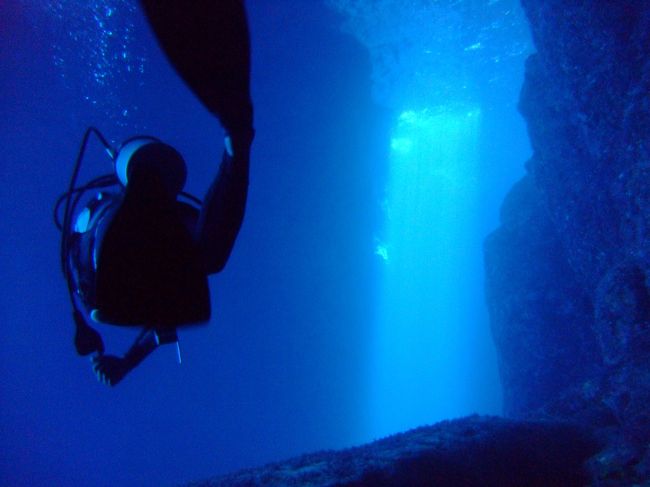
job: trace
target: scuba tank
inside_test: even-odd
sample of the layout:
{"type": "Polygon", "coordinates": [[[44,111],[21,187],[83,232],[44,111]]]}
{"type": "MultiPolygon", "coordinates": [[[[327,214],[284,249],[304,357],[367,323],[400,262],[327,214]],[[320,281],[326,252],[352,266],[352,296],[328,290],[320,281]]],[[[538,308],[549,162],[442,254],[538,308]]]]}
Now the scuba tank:
{"type": "Polygon", "coordinates": [[[206,275],[193,238],[193,228],[198,217],[201,201],[182,191],[188,173],[183,158],[174,148],[151,136],[137,136],[126,140],[118,149],[114,149],[97,129],[90,127],[84,135],[73,171],[68,190],[59,197],[54,210],[54,222],[61,231],[61,266],[68,286],[76,328],[75,345],[80,356],[104,350],[100,335],[88,324],[92,322],[123,326],[140,326],[161,331],[173,331],[176,327],[208,321],[210,314],[210,301],[206,275]],[[78,187],[77,182],[90,134],[95,134],[103,145],[113,164],[113,172],[96,178],[78,187]],[[61,207],[65,202],[62,221],[60,217],[61,207]]]}

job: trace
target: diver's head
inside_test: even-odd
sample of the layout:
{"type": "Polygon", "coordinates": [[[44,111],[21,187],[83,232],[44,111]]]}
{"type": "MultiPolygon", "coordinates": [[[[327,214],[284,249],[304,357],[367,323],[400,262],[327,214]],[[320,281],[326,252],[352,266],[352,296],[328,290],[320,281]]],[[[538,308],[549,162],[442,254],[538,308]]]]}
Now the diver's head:
{"type": "Polygon", "coordinates": [[[158,179],[171,196],[176,197],[183,189],[187,175],[186,165],[180,153],[170,146],[153,137],[145,136],[139,136],[126,140],[119,149],[115,158],[115,169],[120,182],[126,187],[130,180],[142,177],[158,179]]]}

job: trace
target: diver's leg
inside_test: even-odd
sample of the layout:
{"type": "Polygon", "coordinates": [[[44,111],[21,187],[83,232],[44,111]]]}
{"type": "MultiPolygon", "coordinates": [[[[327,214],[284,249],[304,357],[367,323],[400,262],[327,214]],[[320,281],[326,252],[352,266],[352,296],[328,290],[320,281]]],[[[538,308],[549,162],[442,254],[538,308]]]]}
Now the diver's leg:
{"type": "Polygon", "coordinates": [[[225,265],[231,252],[243,220],[248,192],[250,148],[254,132],[250,130],[248,134],[244,136],[240,135],[232,138],[232,147],[224,151],[223,158],[216,177],[210,187],[204,200],[197,226],[197,238],[207,273],[211,274],[221,271],[225,265]]]}

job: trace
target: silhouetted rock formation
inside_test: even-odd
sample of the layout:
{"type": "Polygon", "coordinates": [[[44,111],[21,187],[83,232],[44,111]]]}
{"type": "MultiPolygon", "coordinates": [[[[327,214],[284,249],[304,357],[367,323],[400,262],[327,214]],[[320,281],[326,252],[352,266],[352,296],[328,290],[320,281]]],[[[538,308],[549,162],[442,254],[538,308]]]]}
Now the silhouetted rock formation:
{"type": "Polygon", "coordinates": [[[475,416],[458,420],[442,422],[434,426],[424,427],[389,437],[361,447],[334,452],[321,452],[189,485],[187,487],[302,486],[323,487],[327,486],[372,487],[392,486],[405,487],[435,486],[440,487],[549,487],[583,486],[585,481],[582,464],[596,449],[594,441],[581,429],[563,423],[517,421],[475,416]]]}
{"type": "Polygon", "coordinates": [[[487,293],[493,331],[499,352],[506,413],[515,417],[569,419],[592,425],[610,443],[606,450],[591,460],[594,483],[601,485],[628,485],[650,481],[650,272],[650,3],[646,2],[522,0],[538,52],[529,58],[519,107],[527,122],[534,155],[527,165],[528,175],[512,189],[502,208],[502,226],[486,240],[487,293]]]}

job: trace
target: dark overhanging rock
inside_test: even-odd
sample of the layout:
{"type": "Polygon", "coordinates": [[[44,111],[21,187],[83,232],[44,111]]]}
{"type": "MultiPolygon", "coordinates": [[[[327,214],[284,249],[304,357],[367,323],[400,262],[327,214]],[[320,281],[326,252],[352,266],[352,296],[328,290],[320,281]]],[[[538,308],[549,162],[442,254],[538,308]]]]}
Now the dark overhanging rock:
{"type": "Polygon", "coordinates": [[[379,487],[386,486],[409,487],[431,486],[444,487],[573,487],[583,486],[588,479],[582,467],[583,462],[598,449],[598,444],[585,429],[567,423],[536,421],[516,421],[503,418],[474,416],[419,428],[352,449],[316,453],[277,463],[191,484],[186,487],[241,487],[312,486],[379,487]]]}

